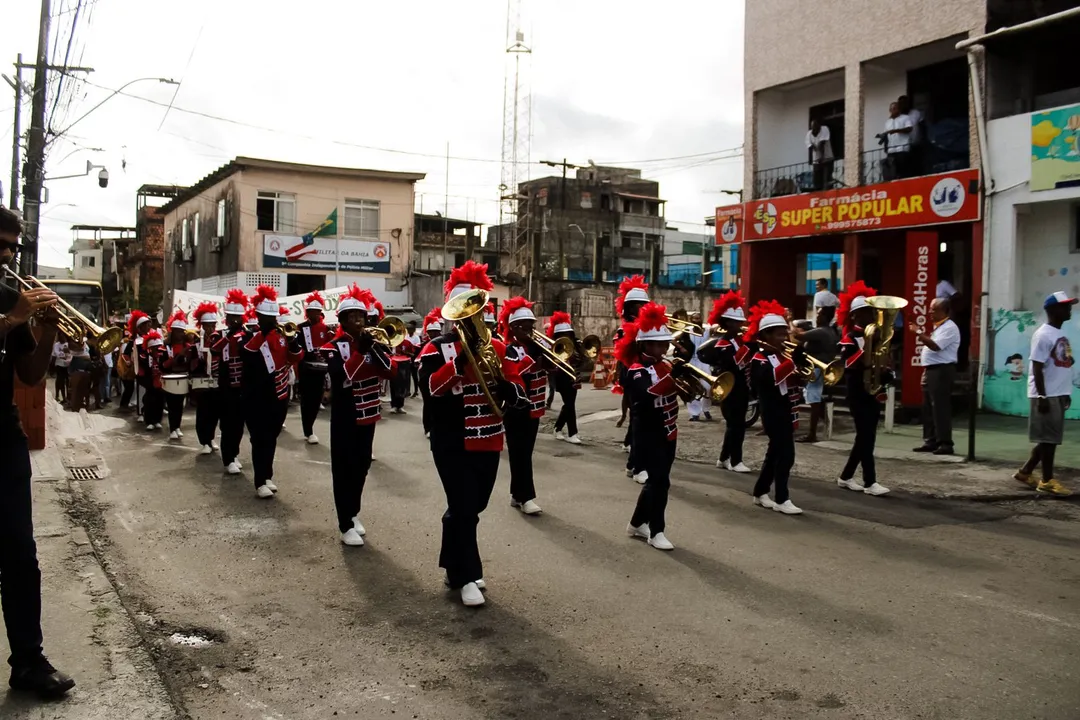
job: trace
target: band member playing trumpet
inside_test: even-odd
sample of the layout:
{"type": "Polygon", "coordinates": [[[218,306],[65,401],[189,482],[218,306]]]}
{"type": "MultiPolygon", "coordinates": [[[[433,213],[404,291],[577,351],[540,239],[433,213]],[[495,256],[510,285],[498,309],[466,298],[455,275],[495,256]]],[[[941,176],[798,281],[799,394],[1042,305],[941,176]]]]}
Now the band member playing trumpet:
{"type": "MultiPolygon", "coordinates": [[[[876,290],[857,280],[841,293],[837,324],[843,329],[840,350],[845,369],[848,407],[855,425],[856,436],[847,461],[837,481],[837,486],[875,496],[888,494],[889,489],[877,483],[874,453],[878,421],[881,415],[884,393],[872,394],[867,387],[866,370],[873,362],[872,353],[866,347],[865,329],[876,321],[876,311],[867,300],[877,295],[876,290]],[[855,472],[862,465],[862,485],[854,479],[855,472]]],[[[891,382],[892,374],[888,371],[887,382],[891,382]]]]}
{"type": "Polygon", "coordinates": [[[798,422],[797,408],[802,395],[795,366],[802,352],[797,348],[791,357],[784,351],[789,332],[784,307],[775,301],[761,301],[750,311],[749,326],[743,341],[758,340],[758,349],[751,362],[750,380],[757,393],[762,420],[769,443],[757,482],[753,490],[754,504],[789,515],[802,514],[802,510],[793,504],[789,498],[788,483],[795,456],[794,432],[798,422]],[[770,488],[774,489],[774,500],[768,496],[770,488]]]}
{"type": "Polygon", "coordinates": [[[511,476],[510,486],[511,506],[528,515],[538,514],[543,510],[535,501],[536,494],[533,469],[533,453],[539,428],[539,423],[545,412],[544,399],[548,379],[543,356],[533,337],[536,318],[532,311],[532,304],[522,297],[514,297],[503,303],[499,325],[501,336],[507,339],[506,357],[516,363],[528,398],[528,405],[521,408],[506,408],[504,421],[511,476]]]}
{"type": "Polygon", "coordinates": [[[753,470],[743,462],[743,450],[746,428],[746,414],[750,397],[748,369],[756,350],[755,344],[744,340],[743,335],[746,329],[745,301],[738,291],[729,291],[715,301],[708,320],[719,334],[698,348],[698,358],[721,371],[731,373],[734,379],[732,390],[720,406],[725,422],[725,432],[722,446],[716,467],[739,473],[749,473],[753,470]]]}
{"type": "MultiPolygon", "coordinates": [[[[615,299],[615,310],[622,324],[616,331],[614,337],[614,344],[618,344],[628,330],[628,324],[635,322],[639,311],[649,301],[648,286],[641,274],[625,278],[620,284],[618,293],[615,299]]],[[[647,474],[643,467],[636,462],[632,444],[634,411],[630,398],[626,397],[623,391],[623,383],[625,379],[627,368],[621,361],[617,361],[616,370],[616,382],[611,392],[623,394],[622,405],[622,416],[616,425],[621,427],[629,413],[629,422],[623,443],[624,449],[628,454],[626,466],[627,475],[640,484],[645,482],[647,474]]]]}
{"type": "Polygon", "coordinates": [[[396,366],[386,345],[375,342],[368,326],[370,297],[355,284],[341,297],[337,310],[339,329],[333,340],[321,348],[326,359],[331,387],[331,467],[335,505],[342,544],[362,547],[366,531],[360,520],[363,491],[372,460],[373,442],[376,424],[381,418],[380,388],[382,380],[395,374],[396,366]]]}
{"type": "MultiPolygon", "coordinates": [[[[211,350],[222,336],[216,329],[218,319],[217,304],[213,302],[204,302],[197,307],[193,314],[198,328],[199,338],[196,344],[196,361],[192,370],[192,375],[216,380],[218,376],[218,358],[214,356],[211,350]]],[[[214,439],[221,411],[219,385],[202,388],[196,394],[196,431],[201,455],[208,455],[220,448],[214,439]]]]}
{"type": "Polygon", "coordinates": [[[271,499],[278,488],[273,480],[274,470],[273,466],[278,437],[282,429],[289,402],[289,376],[292,365],[303,359],[303,350],[294,334],[291,340],[286,338],[279,323],[279,306],[277,302],[277,292],[272,286],[260,285],[251,299],[258,320],[258,330],[248,337],[242,347],[242,385],[244,397],[245,421],[251,442],[254,480],[257,498],[271,499]]]}
{"type": "Polygon", "coordinates": [[[160,430],[165,406],[165,394],[162,387],[162,363],[165,357],[164,341],[159,330],[149,330],[143,337],[142,347],[136,348],[142,372],[139,377],[143,393],[143,415],[147,430],[160,430]]]}
{"type": "Polygon", "coordinates": [[[558,310],[549,317],[546,327],[546,333],[553,343],[563,338],[568,338],[574,345],[575,351],[569,363],[574,372],[574,378],[563,372],[553,372],[555,388],[563,402],[554,427],[555,438],[574,444],[582,444],[578,433],[576,413],[576,398],[581,386],[575,374],[583,359],[583,351],[575,335],[569,314],[558,310]]]}
{"type": "Polygon", "coordinates": [[[633,438],[631,443],[636,461],[646,477],[627,531],[629,537],[645,539],[655,549],[673,550],[674,546],[665,536],[665,513],[670,485],[670,470],[676,455],[678,400],[671,364],[664,359],[673,336],[666,323],[666,308],[654,303],[646,303],[637,314],[635,322],[624,325],[625,332],[615,347],[616,357],[626,367],[624,391],[631,404],[633,438]]]}
{"type": "Polygon", "coordinates": [[[452,271],[446,286],[447,302],[441,311],[444,318],[455,322],[454,330],[431,340],[421,352],[420,381],[429,394],[425,404],[430,406],[430,441],[433,458],[447,498],[447,508],[443,516],[440,566],[447,571],[446,584],[459,592],[466,606],[483,605],[483,568],[477,542],[477,528],[481,512],[486,508],[497,477],[500,455],[504,443],[503,406],[526,407],[528,401],[516,363],[507,360],[504,343],[490,338],[481,317],[492,284],[487,275],[487,266],[470,261],[452,271]]]}
{"type": "MultiPolygon", "coordinates": [[[[423,342],[415,360],[417,367],[417,376],[419,379],[419,369],[421,362],[421,354],[424,347],[442,334],[442,325],[441,308],[433,308],[424,319],[422,328],[423,336],[423,342]]],[[[422,423],[426,438],[430,439],[430,409],[428,385],[418,381],[418,387],[424,402],[422,410],[422,423]]]]}
{"type": "Polygon", "coordinates": [[[301,420],[303,436],[308,444],[319,444],[319,439],[314,433],[314,425],[321,406],[327,373],[326,360],[322,357],[321,348],[329,342],[333,336],[324,320],[325,301],[320,293],[316,291],[307,296],[304,301],[305,320],[298,325],[298,331],[305,354],[303,362],[297,367],[297,385],[300,395],[301,420]]]}
{"type": "Polygon", "coordinates": [[[242,467],[238,457],[244,430],[244,403],[241,389],[243,366],[241,349],[245,341],[244,319],[249,300],[242,290],[237,288],[229,290],[226,294],[224,307],[226,328],[219,334],[211,349],[216,362],[220,415],[221,443],[221,459],[227,473],[233,475],[241,473],[242,467]]]}
{"type": "MultiPolygon", "coordinates": [[[[181,310],[176,310],[165,324],[169,339],[164,348],[164,355],[161,362],[162,370],[168,374],[190,375],[195,359],[194,346],[189,335],[190,326],[187,321],[187,315],[181,310]]],[[[164,401],[167,412],[170,439],[178,440],[184,436],[180,426],[187,397],[186,394],[165,393],[164,401]]]]}

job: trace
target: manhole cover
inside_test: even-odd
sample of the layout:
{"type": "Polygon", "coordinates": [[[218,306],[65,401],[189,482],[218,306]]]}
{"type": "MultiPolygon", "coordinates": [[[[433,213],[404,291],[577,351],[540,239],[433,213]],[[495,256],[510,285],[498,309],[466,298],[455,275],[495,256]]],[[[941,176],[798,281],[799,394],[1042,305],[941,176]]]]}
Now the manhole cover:
{"type": "Polygon", "coordinates": [[[71,467],[67,468],[71,479],[76,480],[97,480],[101,479],[96,465],[87,467],[71,467]]]}

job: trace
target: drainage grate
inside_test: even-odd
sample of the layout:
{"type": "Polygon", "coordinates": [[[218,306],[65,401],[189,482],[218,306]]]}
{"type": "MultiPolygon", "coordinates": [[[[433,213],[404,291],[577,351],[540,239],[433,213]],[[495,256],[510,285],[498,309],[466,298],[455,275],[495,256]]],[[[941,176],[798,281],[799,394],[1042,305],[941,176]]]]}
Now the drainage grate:
{"type": "Polygon", "coordinates": [[[97,480],[101,479],[96,466],[90,466],[88,467],[69,467],[68,471],[72,480],[97,480]]]}

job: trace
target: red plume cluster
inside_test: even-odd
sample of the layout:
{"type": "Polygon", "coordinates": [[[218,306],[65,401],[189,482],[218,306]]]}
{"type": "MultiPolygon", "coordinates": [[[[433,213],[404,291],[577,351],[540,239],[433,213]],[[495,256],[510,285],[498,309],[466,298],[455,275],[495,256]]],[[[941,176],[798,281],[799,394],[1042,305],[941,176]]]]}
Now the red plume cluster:
{"type": "Polygon", "coordinates": [[[478,263],[472,260],[468,260],[462,265],[453,269],[444,287],[444,292],[448,295],[452,289],[458,285],[470,285],[476,288],[491,291],[494,285],[488,276],[488,265],[478,263]]]}
{"type": "Polygon", "coordinates": [[[840,295],[839,300],[839,305],[837,313],[837,325],[840,329],[846,327],[846,325],[852,301],[858,296],[871,297],[877,295],[876,289],[868,286],[861,280],[857,280],[846,288],[840,295]]]}
{"type": "Polygon", "coordinates": [[[161,332],[155,329],[151,329],[144,337],[144,342],[148,345],[151,340],[162,340],[161,332]]]}
{"type": "Polygon", "coordinates": [[[170,332],[172,329],[172,325],[178,321],[187,324],[187,317],[183,310],[178,309],[170,316],[166,323],[166,327],[170,332]]]}
{"type": "Polygon", "coordinates": [[[257,314],[254,308],[250,307],[244,314],[243,319],[245,324],[257,322],[257,314]]]}
{"type": "Polygon", "coordinates": [[[441,307],[434,307],[425,317],[423,323],[423,332],[427,334],[428,326],[434,322],[438,322],[441,326],[442,322],[441,307]]]}
{"type": "Polygon", "coordinates": [[[227,291],[225,298],[225,304],[236,304],[247,308],[249,302],[248,298],[242,289],[234,288],[227,291]]]}
{"type": "Polygon", "coordinates": [[[303,304],[307,305],[308,303],[317,302],[325,307],[325,301],[322,295],[317,291],[315,291],[306,297],[303,304]]]}
{"type": "Polygon", "coordinates": [[[377,311],[377,315],[379,322],[385,317],[385,313],[383,304],[379,301],[377,299],[373,299],[372,307],[377,311]]]}
{"type": "Polygon", "coordinates": [[[618,294],[615,299],[615,306],[616,312],[619,318],[623,318],[623,307],[627,293],[632,289],[637,288],[647,291],[648,287],[643,275],[635,275],[625,278],[620,284],[618,294]]]}
{"type": "Polygon", "coordinates": [[[759,331],[759,326],[762,319],[765,315],[774,314],[783,317],[786,312],[786,308],[778,302],[774,300],[762,300],[752,307],[748,316],[748,328],[743,337],[744,342],[749,342],[755,339],[759,331]]]}
{"type": "Polygon", "coordinates": [[[615,342],[614,352],[616,359],[625,367],[630,367],[638,362],[639,356],[636,344],[636,338],[638,331],[638,325],[633,322],[623,322],[622,326],[623,336],[615,342]]]}
{"type": "Polygon", "coordinates": [[[666,307],[653,302],[650,302],[643,306],[640,311],[637,320],[637,324],[640,330],[651,330],[666,326],[666,307]]]}
{"type": "Polygon", "coordinates": [[[136,333],[136,328],[140,319],[149,317],[146,313],[139,310],[133,310],[128,321],[127,328],[127,332],[129,336],[134,337],[136,333]]]}
{"type": "Polygon", "coordinates": [[[557,311],[552,314],[547,323],[546,332],[549,337],[554,337],[555,327],[560,324],[571,324],[571,318],[568,313],[561,311],[557,311]]]}
{"type": "Polygon", "coordinates": [[[742,307],[745,307],[745,300],[739,291],[728,291],[714,302],[713,306],[708,318],[707,323],[714,325],[718,325],[722,318],[723,314],[729,310],[742,307]]]}
{"type": "Polygon", "coordinates": [[[278,309],[278,313],[279,317],[284,316],[290,316],[291,313],[286,305],[281,304],[278,309]]]}
{"type": "Polygon", "coordinates": [[[257,286],[255,293],[251,298],[251,305],[254,306],[264,301],[272,301],[276,302],[278,298],[277,290],[271,286],[265,284],[257,286]]]}
{"type": "Polygon", "coordinates": [[[522,308],[531,309],[534,305],[525,298],[521,296],[516,296],[505,301],[502,305],[498,321],[498,329],[501,335],[505,338],[509,338],[509,319],[512,313],[522,308]]]}
{"type": "Polygon", "coordinates": [[[216,315],[218,311],[218,305],[214,302],[207,301],[200,304],[194,311],[194,317],[197,322],[201,322],[201,319],[204,315],[212,313],[216,315]]]}

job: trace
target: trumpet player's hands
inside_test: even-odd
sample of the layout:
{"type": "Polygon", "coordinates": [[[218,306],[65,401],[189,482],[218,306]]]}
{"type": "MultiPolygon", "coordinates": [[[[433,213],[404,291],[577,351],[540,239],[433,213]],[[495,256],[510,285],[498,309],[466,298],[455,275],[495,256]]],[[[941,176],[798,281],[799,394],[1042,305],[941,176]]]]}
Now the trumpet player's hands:
{"type": "Polygon", "coordinates": [[[15,325],[26,323],[36,314],[54,306],[59,299],[55,292],[47,288],[32,288],[21,293],[14,307],[6,314],[11,323],[15,325]]]}
{"type": "Polygon", "coordinates": [[[375,343],[371,334],[365,332],[360,334],[359,338],[357,338],[357,346],[360,352],[369,352],[375,343]]]}

